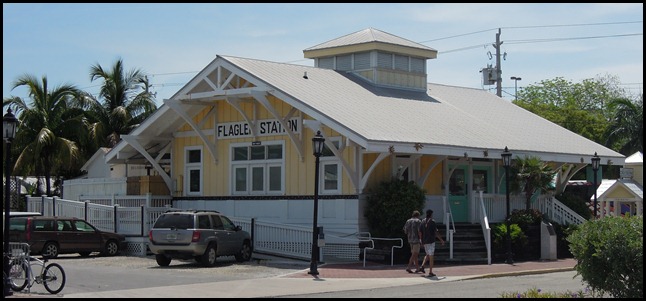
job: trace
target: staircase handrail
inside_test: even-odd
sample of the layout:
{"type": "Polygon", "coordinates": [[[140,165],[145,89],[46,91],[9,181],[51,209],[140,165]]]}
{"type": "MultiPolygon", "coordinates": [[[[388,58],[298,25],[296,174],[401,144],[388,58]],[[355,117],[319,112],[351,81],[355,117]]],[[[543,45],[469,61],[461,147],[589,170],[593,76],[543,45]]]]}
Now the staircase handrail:
{"type": "Polygon", "coordinates": [[[485,205],[484,204],[483,192],[482,189],[479,193],[480,199],[479,197],[480,215],[480,222],[483,232],[483,234],[487,251],[487,260],[489,265],[491,265],[491,229],[489,223],[485,205]]]}
{"type": "Polygon", "coordinates": [[[453,260],[453,250],[454,242],[453,235],[456,231],[455,223],[452,214],[451,206],[447,202],[447,197],[443,195],[442,200],[444,209],[444,213],[445,229],[446,233],[445,236],[449,242],[449,258],[453,260]]]}
{"type": "Polygon", "coordinates": [[[540,207],[539,210],[543,213],[547,213],[549,217],[552,221],[556,222],[562,225],[575,224],[579,225],[583,223],[587,220],[577,213],[561,202],[553,196],[550,195],[543,198],[538,202],[540,207]]]}

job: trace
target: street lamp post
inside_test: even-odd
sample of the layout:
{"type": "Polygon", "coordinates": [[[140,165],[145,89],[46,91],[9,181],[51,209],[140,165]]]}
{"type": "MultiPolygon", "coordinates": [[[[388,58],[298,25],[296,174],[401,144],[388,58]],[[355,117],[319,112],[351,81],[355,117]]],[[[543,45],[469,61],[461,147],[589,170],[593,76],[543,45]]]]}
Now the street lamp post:
{"type": "Polygon", "coordinates": [[[595,151],[594,155],[591,159],[592,164],[592,168],[594,175],[594,202],[593,206],[594,206],[593,212],[594,212],[593,218],[596,219],[597,217],[597,210],[598,206],[597,199],[597,173],[599,169],[600,159],[600,158],[595,151]]]}
{"type": "Polygon", "coordinates": [[[317,224],[318,208],[318,199],[319,177],[319,171],[320,157],[322,153],[325,139],[324,139],[319,130],[312,140],[313,146],[313,153],[316,159],[315,162],[315,175],[314,196],[313,219],[313,225],[312,232],[313,230],[312,246],[310,268],[308,274],[313,275],[319,275],[317,268],[317,263],[319,255],[318,238],[318,228],[317,224]]]}
{"type": "Polygon", "coordinates": [[[517,100],[517,81],[523,80],[522,79],[521,77],[517,77],[513,76],[509,79],[514,80],[515,84],[515,100],[517,100]]]}
{"type": "Polygon", "coordinates": [[[503,164],[505,169],[506,205],[506,220],[505,218],[506,230],[507,255],[506,264],[513,264],[511,243],[510,224],[510,201],[509,174],[509,170],[511,163],[511,157],[513,153],[509,152],[507,145],[501,155],[503,160],[503,164]]]}
{"type": "MultiPolygon", "coordinates": [[[[3,139],[6,143],[5,154],[6,157],[5,162],[5,182],[6,188],[5,188],[4,211],[5,213],[3,237],[4,235],[3,246],[3,268],[5,275],[10,275],[10,260],[9,256],[10,250],[10,241],[9,237],[11,201],[10,187],[11,169],[11,145],[12,141],[15,137],[16,128],[18,121],[12,113],[11,108],[8,108],[7,112],[3,117],[3,139]]],[[[11,296],[12,294],[10,287],[10,280],[8,276],[4,278],[3,286],[4,296],[11,296]]]]}

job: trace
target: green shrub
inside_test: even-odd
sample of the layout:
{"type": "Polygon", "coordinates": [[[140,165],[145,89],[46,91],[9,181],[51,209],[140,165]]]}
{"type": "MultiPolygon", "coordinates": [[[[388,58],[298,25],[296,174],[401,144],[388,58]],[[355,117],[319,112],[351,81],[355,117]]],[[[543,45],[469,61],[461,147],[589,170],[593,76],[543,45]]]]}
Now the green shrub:
{"type": "Polygon", "coordinates": [[[407,181],[394,179],[389,182],[384,181],[372,189],[371,189],[367,198],[367,206],[365,216],[367,220],[370,232],[373,237],[392,238],[403,238],[406,244],[406,238],[402,229],[404,224],[411,216],[414,210],[418,210],[422,216],[425,202],[425,191],[412,181],[407,181]]]}
{"type": "Polygon", "coordinates": [[[542,214],[539,210],[535,209],[530,209],[528,210],[525,209],[521,210],[513,210],[510,215],[510,224],[518,224],[519,227],[525,231],[527,230],[529,225],[540,225],[543,218],[542,214]]]}
{"type": "MultiPolygon", "coordinates": [[[[507,232],[505,223],[498,224],[492,225],[491,234],[492,240],[493,242],[492,247],[494,252],[500,256],[505,255],[507,250],[506,237],[507,232]]],[[[528,241],[527,237],[522,230],[518,224],[510,224],[510,231],[512,246],[512,254],[522,254],[523,250],[526,246],[528,241]]]]}
{"type": "Polygon", "coordinates": [[[575,268],[577,272],[593,291],[601,293],[608,293],[616,298],[643,298],[643,216],[634,216],[632,217],[607,217],[596,220],[590,220],[581,225],[569,235],[567,239],[570,243],[570,250],[577,261],[575,268]]]}

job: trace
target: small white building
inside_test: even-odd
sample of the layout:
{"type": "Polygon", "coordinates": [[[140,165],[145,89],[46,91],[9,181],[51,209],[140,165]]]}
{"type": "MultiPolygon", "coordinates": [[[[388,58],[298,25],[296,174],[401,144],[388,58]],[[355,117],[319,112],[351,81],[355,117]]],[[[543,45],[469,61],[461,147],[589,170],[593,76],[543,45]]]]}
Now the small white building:
{"type": "MultiPolygon", "coordinates": [[[[629,214],[634,215],[643,215],[643,153],[638,152],[626,158],[624,166],[620,172],[620,178],[615,180],[603,179],[596,192],[598,205],[599,203],[599,213],[601,217],[608,215],[617,216],[629,214]]],[[[589,201],[594,203],[594,194],[589,201]]]]}

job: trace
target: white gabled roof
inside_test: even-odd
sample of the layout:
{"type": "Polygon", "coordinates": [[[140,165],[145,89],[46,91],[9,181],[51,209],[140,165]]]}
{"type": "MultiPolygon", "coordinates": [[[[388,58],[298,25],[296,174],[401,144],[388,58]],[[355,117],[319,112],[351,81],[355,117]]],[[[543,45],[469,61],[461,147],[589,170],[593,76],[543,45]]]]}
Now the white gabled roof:
{"type": "MultiPolygon", "coordinates": [[[[363,30],[340,37],[311,47],[303,50],[305,57],[311,58],[317,56],[315,54],[326,53],[321,50],[336,50],[343,53],[342,49],[350,49],[354,46],[370,44],[379,45],[388,45],[396,48],[388,48],[382,50],[389,49],[393,50],[395,49],[399,52],[427,58],[436,58],[437,54],[437,50],[427,46],[372,28],[368,28],[363,30]]],[[[379,49],[377,47],[372,49],[379,49]]]]}
{"type": "MultiPolygon", "coordinates": [[[[620,186],[622,186],[636,197],[641,200],[643,200],[643,187],[638,183],[631,179],[625,179],[611,180],[603,179],[599,186],[597,190],[597,198],[605,198],[607,194],[615,190],[620,186]]],[[[594,200],[594,195],[590,197],[590,200],[594,200]]]]}
{"type": "MultiPolygon", "coordinates": [[[[395,151],[410,150],[416,142],[425,146],[419,153],[459,155],[469,150],[489,151],[489,156],[498,158],[506,145],[516,155],[537,155],[547,161],[568,162],[589,162],[595,151],[604,160],[612,160],[614,164],[623,164],[624,156],[616,152],[557,125],[484,90],[435,84],[429,84],[427,93],[376,87],[353,75],[333,70],[229,56],[219,56],[287,97],[280,97],[304,112],[352,139],[370,151],[383,151],[390,145],[395,145],[395,151]],[[307,71],[307,79],[302,77],[307,71]]],[[[468,153],[473,157],[483,157],[482,153],[468,153]]]]}
{"type": "MultiPolygon", "coordinates": [[[[258,89],[264,90],[350,139],[370,152],[387,152],[392,145],[397,153],[467,156],[475,158],[499,158],[506,145],[514,156],[536,155],[545,161],[572,163],[587,163],[596,151],[604,163],[609,160],[616,165],[623,165],[625,156],[559,126],[484,90],[429,83],[427,92],[421,92],[377,87],[354,75],[334,70],[230,56],[217,56],[209,65],[174,95],[171,100],[187,99],[190,103],[191,96],[186,94],[219,65],[250,82],[258,89]]],[[[172,137],[173,133],[186,122],[165,104],[129,135],[140,137],[142,147],[146,149],[165,146],[152,138],[172,137]]],[[[132,147],[122,140],[106,157],[108,161],[120,159],[118,154],[133,152],[132,147]]],[[[202,110],[202,106],[186,105],[186,112],[190,117],[202,110]]]]}
{"type": "Polygon", "coordinates": [[[641,152],[637,152],[625,159],[625,164],[643,164],[643,153],[641,152]]]}
{"type": "Polygon", "coordinates": [[[82,171],[87,171],[91,164],[100,159],[103,160],[105,155],[112,149],[110,148],[104,147],[100,147],[93,155],[81,168],[82,171]]]}
{"type": "Polygon", "coordinates": [[[435,51],[435,49],[397,36],[372,28],[368,28],[363,30],[362,30],[313,46],[306,49],[303,51],[309,51],[330,48],[355,45],[373,42],[377,42],[415,48],[435,51]]]}

